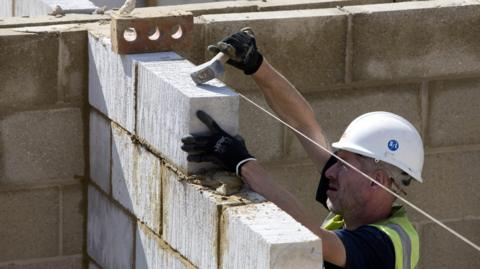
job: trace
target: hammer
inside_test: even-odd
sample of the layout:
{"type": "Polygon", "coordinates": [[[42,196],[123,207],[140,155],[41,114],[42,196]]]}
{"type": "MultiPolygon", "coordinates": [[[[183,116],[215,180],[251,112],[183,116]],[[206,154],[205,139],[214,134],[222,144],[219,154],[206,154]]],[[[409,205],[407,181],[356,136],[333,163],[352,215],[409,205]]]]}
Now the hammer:
{"type": "MultiPolygon", "coordinates": [[[[219,77],[224,74],[224,64],[229,60],[229,56],[223,52],[219,52],[210,60],[196,67],[190,75],[193,81],[198,85],[219,77]]],[[[226,49],[229,55],[235,55],[235,48],[228,44],[222,43],[226,45],[226,49]]],[[[241,31],[245,32],[252,36],[253,36],[253,32],[250,27],[246,27],[241,29],[241,31]]]]}

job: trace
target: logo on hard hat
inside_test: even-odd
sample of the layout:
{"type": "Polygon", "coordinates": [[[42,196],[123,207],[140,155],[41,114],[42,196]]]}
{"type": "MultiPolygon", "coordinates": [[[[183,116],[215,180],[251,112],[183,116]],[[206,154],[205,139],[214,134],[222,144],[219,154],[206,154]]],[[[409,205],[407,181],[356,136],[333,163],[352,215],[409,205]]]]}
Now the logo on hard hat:
{"type": "Polygon", "coordinates": [[[393,139],[389,141],[388,142],[388,147],[391,151],[395,151],[399,148],[399,144],[398,141],[397,141],[393,139]]]}

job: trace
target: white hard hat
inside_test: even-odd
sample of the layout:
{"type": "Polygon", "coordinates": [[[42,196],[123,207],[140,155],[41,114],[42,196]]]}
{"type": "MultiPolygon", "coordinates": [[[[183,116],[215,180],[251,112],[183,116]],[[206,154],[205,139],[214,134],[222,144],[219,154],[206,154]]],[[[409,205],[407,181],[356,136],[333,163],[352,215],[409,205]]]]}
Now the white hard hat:
{"type": "Polygon", "coordinates": [[[392,113],[386,112],[371,112],[362,115],[353,120],[347,128],[339,141],[332,144],[332,148],[348,151],[389,163],[399,168],[420,182],[424,182],[421,175],[424,161],[424,152],[422,140],[417,130],[412,124],[402,117],[392,113]]]}

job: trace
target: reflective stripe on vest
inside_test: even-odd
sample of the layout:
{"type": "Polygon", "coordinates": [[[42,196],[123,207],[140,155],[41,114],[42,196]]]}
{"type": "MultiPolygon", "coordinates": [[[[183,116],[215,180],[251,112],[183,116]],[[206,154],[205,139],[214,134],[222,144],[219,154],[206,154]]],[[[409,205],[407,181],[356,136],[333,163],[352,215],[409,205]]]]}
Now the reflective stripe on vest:
{"type": "MultiPolygon", "coordinates": [[[[408,219],[405,215],[404,209],[400,206],[394,206],[392,209],[392,215],[389,219],[369,225],[375,227],[385,233],[391,240],[394,247],[395,255],[395,269],[414,269],[418,263],[419,257],[419,242],[418,235],[408,219]]],[[[329,215],[324,223],[322,227],[328,230],[334,230],[343,228],[344,222],[343,218],[338,215],[329,215]]]]}

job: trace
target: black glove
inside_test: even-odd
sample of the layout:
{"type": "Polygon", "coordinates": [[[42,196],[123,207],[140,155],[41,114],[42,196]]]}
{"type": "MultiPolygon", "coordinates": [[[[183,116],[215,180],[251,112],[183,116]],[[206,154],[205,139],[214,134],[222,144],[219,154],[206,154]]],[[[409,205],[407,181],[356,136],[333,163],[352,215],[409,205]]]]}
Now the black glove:
{"type": "Polygon", "coordinates": [[[337,159],[333,156],[332,155],[326,163],[321,173],[321,177],[319,183],[316,194],[316,200],[322,204],[326,209],[328,209],[327,202],[327,197],[328,199],[326,192],[328,191],[329,185],[329,180],[326,176],[325,174],[327,170],[337,162],[337,159]]]}
{"type": "Polygon", "coordinates": [[[182,138],[183,145],[182,145],[181,149],[188,153],[187,160],[193,162],[212,162],[219,165],[228,171],[233,172],[240,176],[240,167],[249,160],[256,160],[249,153],[242,138],[238,136],[234,137],[222,130],[218,125],[208,114],[202,111],[197,111],[197,116],[210,130],[210,135],[192,135],[182,138]]]}
{"type": "Polygon", "coordinates": [[[259,68],[263,61],[263,57],[257,49],[255,38],[250,30],[244,30],[233,34],[225,38],[221,41],[214,45],[210,45],[208,48],[209,51],[214,53],[223,52],[231,58],[226,62],[239,69],[243,70],[246,75],[250,75],[256,72],[259,68]]]}

